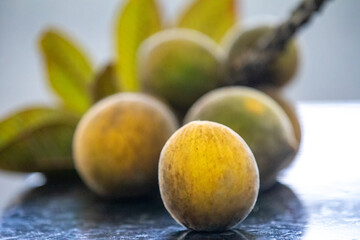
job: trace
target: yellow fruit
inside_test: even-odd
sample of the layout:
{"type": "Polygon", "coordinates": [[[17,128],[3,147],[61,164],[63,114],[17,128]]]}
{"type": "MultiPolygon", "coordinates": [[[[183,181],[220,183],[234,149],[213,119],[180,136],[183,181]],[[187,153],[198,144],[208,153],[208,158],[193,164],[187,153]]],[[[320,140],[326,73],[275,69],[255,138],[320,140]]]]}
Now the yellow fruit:
{"type": "Polygon", "coordinates": [[[294,132],[291,124],[286,114],[277,103],[265,94],[257,90],[245,87],[226,87],[209,92],[199,99],[190,109],[185,118],[185,122],[197,120],[205,120],[217,122],[225,125],[229,127],[239,134],[246,142],[249,146],[254,154],[259,169],[260,177],[260,189],[264,190],[272,186],[276,181],[276,177],[278,173],[285,165],[293,155],[296,149],[296,142],[294,132]]]}
{"type": "Polygon", "coordinates": [[[121,93],[106,98],[95,105],[84,115],[77,127],[75,134],[73,145],[75,164],[77,170],[84,181],[93,191],[103,196],[112,197],[129,197],[141,195],[147,193],[155,188],[157,184],[157,169],[160,152],[166,141],[177,128],[177,123],[175,117],[166,106],[154,98],[143,94],[127,93],[121,93]]]}
{"type": "MultiPolygon", "coordinates": [[[[297,71],[299,63],[298,49],[297,44],[292,40],[286,47],[284,51],[269,67],[267,72],[267,76],[262,77],[261,79],[252,79],[250,83],[240,83],[240,85],[244,85],[253,87],[264,86],[281,87],[285,85],[293,78],[297,71]]],[[[242,32],[235,36],[229,45],[227,51],[226,68],[230,78],[234,78],[234,74],[233,67],[235,61],[248,50],[256,46],[258,40],[272,30],[272,28],[268,26],[261,26],[242,32]]]]}
{"type": "Polygon", "coordinates": [[[244,219],[252,209],[257,198],[259,185],[259,178],[258,171],[254,157],[250,149],[240,136],[226,126],[217,123],[205,121],[193,121],[175,132],[167,142],[161,153],[159,165],[159,183],[161,196],[166,208],[176,221],[190,229],[201,231],[223,231],[233,226],[244,219]]]}
{"type": "Polygon", "coordinates": [[[142,89],[150,93],[163,98],[169,102],[172,106],[178,109],[186,109],[202,95],[207,92],[219,86],[222,76],[221,64],[224,55],[217,44],[207,36],[194,30],[186,29],[172,29],[165,30],[154,35],[145,41],[139,49],[139,76],[141,81],[142,89]]]}

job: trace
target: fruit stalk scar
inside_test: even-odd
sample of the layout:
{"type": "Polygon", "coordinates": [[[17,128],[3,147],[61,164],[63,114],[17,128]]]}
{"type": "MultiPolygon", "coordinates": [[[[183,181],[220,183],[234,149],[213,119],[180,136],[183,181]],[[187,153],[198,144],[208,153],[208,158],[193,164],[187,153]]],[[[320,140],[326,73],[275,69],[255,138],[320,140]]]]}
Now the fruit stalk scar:
{"type": "Polygon", "coordinates": [[[290,40],[292,40],[299,30],[309,22],[315,14],[321,10],[325,3],[330,0],[304,0],[298,5],[287,20],[280,24],[259,40],[256,47],[247,51],[247,52],[236,59],[231,67],[234,73],[232,78],[228,79],[228,85],[234,85],[238,84],[251,86],[252,85],[261,85],[261,81],[265,79],[269,80],[269,70],[267,66],[275,60],[283,51],[290,40]]]}

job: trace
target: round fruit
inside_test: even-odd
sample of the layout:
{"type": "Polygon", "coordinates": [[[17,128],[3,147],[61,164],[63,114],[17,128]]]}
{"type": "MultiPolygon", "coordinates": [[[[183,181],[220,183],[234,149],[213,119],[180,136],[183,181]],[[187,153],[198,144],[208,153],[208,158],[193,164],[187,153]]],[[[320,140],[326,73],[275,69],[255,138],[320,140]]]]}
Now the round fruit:
{"type": "MultiPolygon", "coordinates": [[[[282,54],[270,65],[267,71],[267,75],[262,77],[258,79],[253,79],[248,83],[238,83],[241,85],[245,85],[254,87],[263,86],[268,86],[281,87],[285,85],[293,78],[297,71],[299,62],[298,51],[297,44],[292,40],[286,47],[282,54]]],[[[272,30],[272,28],[268,26],[261,26],[240,33],[234,37],[232,42],[230,43],[227,51],[226,68],[230,78],[234,78],[234,65],[237,60],[238,62],[240,57],[247,53],[245,52],[254,47],[255,47],[261,37],[264,36],[272,30]]]]}
{"type": "Polygon", "coordinates": [[[302,133],[301,126],[300,124],[298,115],[294,106],[292,102],[285,98],[279,90],[275,88],[263,88],[265,89],[260,89],[260,90],[268,95],[278,103],[282,108],[285,112],[289,118],[292,124],[297,142],[297,149],[299,148],[301,141],[302,137],[302,133]]]}
{"type": "Polygon", "coordinates": [[[165,99],[175,108],[186,109],[202,95],[207,92],[219,86],[221,79],[221,63],[223,59],[223,54],[218,45],[205,35],[194,30],[186,29],[173,29],[163,31],[152,36],[143,43],[139,50],[139,74],[143,90],[165,99]]]}
{"type": "Polygon", "coordinates": [[[279,104],[287,115],[292,124],[296,140],[295,151],[292,157],[287,159],[289,160],[284,164],[284,168],[289,165],[294,161],[297,154],[300,148],[301,141],[302,135],[301,127],[298,116],[296,112],[295,108],[291,102],[283,97],[281,93],[278,89],[272,88],[265,88],[267,89],[262,89],[260,90],[267,94],[279,104]]]}
{"type": "Polygon", "coordinates": [[[84,181],[93,191],[103,196],[116,197],[130,197],[144,194],[154,189],[157,184],[157,169],[159,156],[162,148],[166,141],[177,128],[177,124],[174,116],[166,106],[154,98],[143,94],[127,93],[121,93],[106,98],[95,105],[85,114],[78,125],[75,133],[73,145],[75,164],[77,170],[84,181]]]}
{"type": "Polygon", "coordinates": [[[257,198],[259,186],[259,178],[258,171],[254,157],[250,149],[241,137],[228,127],[217,123],[205,121],[193,121],[175,132],[165,145],[161,153],[159,165],[159,183],[161,196],[166,208],[176,221],[190,229],[201,231],[223,231],[233,226],[244,219],[252,209],[257,198]]]}
{"type": "Polygon", "coordinates": [[[207,120],[217,122],[225,125],[229,127],[239,134],[247,143],[250,147],[256,159],[260,175],[260,189],[264,190],[272,186],[276,181],[277,174],[284,166],[288,160],[295,152],[296,141],[290,121],[285,113],[277,103],[265,94],[257,90],[245,87],[227,87],[212,91],[200,98],[190,109],[185,118],[185,122],[189,122],[195,120],[207,120]]]}

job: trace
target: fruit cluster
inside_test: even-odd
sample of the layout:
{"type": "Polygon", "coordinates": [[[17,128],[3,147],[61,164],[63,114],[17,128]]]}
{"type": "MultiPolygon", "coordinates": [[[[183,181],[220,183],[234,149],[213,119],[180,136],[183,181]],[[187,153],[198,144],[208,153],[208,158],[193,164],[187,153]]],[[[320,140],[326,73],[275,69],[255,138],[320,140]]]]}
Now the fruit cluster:
{"type": "Polygon", "coordinates": [[[298,67],[298,52],[296,42],[289,42],[283,51],[257,72],[256,77],[244,72],[242,68],[259,44],[274,32],[273,27],[265,26],[244,30],[235,27],[230,29],[236,22],[235,0],[194,1],[172,28],[163,29],[160,12],[154,0],[129,0],[117,18],[115,32],[116,56],[102,71],[97,71],[85,53],[57,30],[49,29],[42,34],[39,42],[49,83],[60,101],[55,107],[29,107],[0,121],[0,168],[4,170],[28,172],[42,172],[48,175],[76,169],[86,184],[96,193],[104,197],[137,197],[160,192],[165,207],[178,222],[191,229],[202,231],[221,231],[231,227],[245,218],[253,208],[259,191],[270,189],[275,183],[278,173],[293,161],[301,142],[301,129],[294,108],[281,94],[281,89],[293,79],[298,67]]]}
{"type": "Polygon", "coordinates": [[[202,231],[219,231],[227,229],[244,219],[253,208],[259,191],[268,189],[275,183],[277,174],[293,160],[300,144],[301,132],[297,118],[293,109],[280,95],[279,88],[287,84],[296,72],[298,60],[296,43],[291,43],[272,65],[268,66],[269,79],[264,79],[259,83],[249,83],[245,86],[226,86],[226,79],[233,77],[232,67],[271,27],[260,27],[232,35],[233,39],[225,49],[205,35],[194,30],[177,28],[162,31],[151,36],[142,43],[138,53],[139,58],[138,69],[142,93],[119,93],[106,98],[94,105],[83,117],[77,127],[73,143],[75,166],[85,183],[95,192],[106,197],[133,197],[151,193],[159,186],[162,199],[168,211],[178,222],[191,229],[202,231]],[[185,124],[178,130],[178,121],[185,124]]]}

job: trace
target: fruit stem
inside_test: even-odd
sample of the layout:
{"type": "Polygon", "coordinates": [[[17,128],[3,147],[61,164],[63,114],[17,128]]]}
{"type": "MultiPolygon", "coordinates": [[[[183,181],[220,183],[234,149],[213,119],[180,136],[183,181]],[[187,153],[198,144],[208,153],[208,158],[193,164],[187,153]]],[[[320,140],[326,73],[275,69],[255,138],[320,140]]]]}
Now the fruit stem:
{"type": "Polygon", "coordinates": [[[299,31],[304,26],[308,23],[316,13],[320,11],[326,2],[330,0],[303,0],[292,12],[288,19],[278,25],[271,31],[259,40],[255,48],[251,49],[234,61],[231,72],[232,79],[228,80],[230,85],[238,84],[245,85],[260,85],[264,80],[268,81],[271,79],[266,79],[270,74],[268,67],[283,51],[288,43],[299,31]]]}

